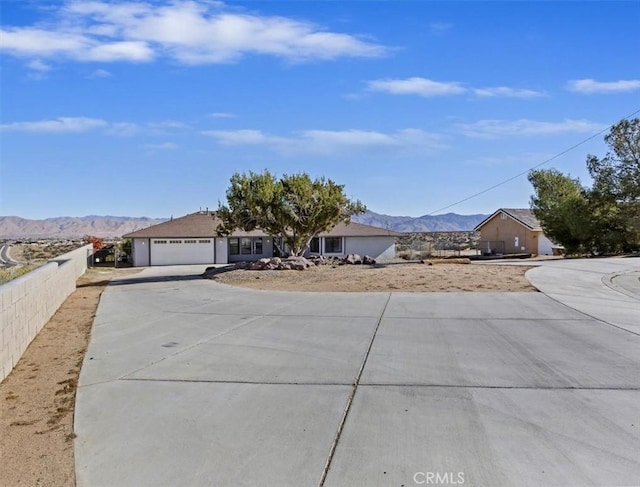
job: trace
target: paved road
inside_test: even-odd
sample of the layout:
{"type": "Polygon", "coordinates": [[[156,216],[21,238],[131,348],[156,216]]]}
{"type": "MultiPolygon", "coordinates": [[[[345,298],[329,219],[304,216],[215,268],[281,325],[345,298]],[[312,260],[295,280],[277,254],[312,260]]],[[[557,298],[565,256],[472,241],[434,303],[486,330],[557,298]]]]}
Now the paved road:
{"type": "Polygon", "coordinates": [[[76,467],[78,486],[382,486],[447,485],[520,486],[637,485],[640,481],[640,337],[628,323],[640,323],[640,300],[607,284],[606,274],[640,268],[638,259],[614,263],[615,271],[576,261],[549,264],[529,272],[550,297],[542,293],[279,293],[233,288],[197,278],[198,267],[153,268],[111,284],[103,294],[81,376],[76,409],[76,467]],[[593,306],[590,296],[616,299],[593,306]]]}
{"type": "Polygon", "coordinates": [[[0,265],[5,266],[11,266],[19,264],[19,262],[15,261],[11,258],[10,252],[11,246],[9,245],[0,245],[0,265]]]}

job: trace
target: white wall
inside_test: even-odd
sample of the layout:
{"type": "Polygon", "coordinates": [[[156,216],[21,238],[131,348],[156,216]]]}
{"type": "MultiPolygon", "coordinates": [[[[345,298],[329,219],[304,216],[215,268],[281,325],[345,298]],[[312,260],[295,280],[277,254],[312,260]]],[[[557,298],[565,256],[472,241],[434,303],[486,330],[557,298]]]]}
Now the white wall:
{"type": "Polygon", "coordinates": [[[9,374],[31,342],[64,301],[76,289],[76,280],[87,270],[87,261],[92,252],[92,245],[87,245],[51,260],[46,264],[18,278],[0,286],[0,381],[9,374]]]}
{"type": "Polygon", "coordinates": [[[377,236],[373,237],[345,237],[344,254],[352,254],[356,253],[363,257],[363,256],[367,255],[376,259],[395,258],[395,238],[391,236],[377,236]]]}
{"type": "Polygon", "coordinates": [[[541,232],[538,235],[538,255],[553,255],[552,247],[557,246],[550,240],[541,232]]]}
{"type": "Polygon", "coordinates": [[[141,266],[149,266],[149,239],[145,238],[134,238],[133,240],[132,251],[133,265],[138,267],[141,266]]]}
{"type": "Polygon", "coordinates": [[[228,239],[224,237],[216,237],[215,240],[215,264],[224,264],[228,263],[228,239]]]}

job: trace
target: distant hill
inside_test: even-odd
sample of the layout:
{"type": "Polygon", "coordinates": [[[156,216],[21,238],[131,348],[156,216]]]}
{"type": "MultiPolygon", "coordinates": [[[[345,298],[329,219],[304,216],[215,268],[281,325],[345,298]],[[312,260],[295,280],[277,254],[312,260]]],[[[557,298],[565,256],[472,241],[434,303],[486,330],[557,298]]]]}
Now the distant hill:
{"type": "MultiPolygon", "coordinates": [[[[83,217],[58,217],[41,220],[33,220],[12,216],[0,216],[0,238],[9,239],[38,238],[77,238],[89,235],[100,237],[120,237],[127,233],[166,221],[168,218],[104,216],[91,215],[83,217]]],[[[466,231],[473,230],[474,227],[488,216],[480,214],[474,215],[461,215],[450,213],[442,215],[415,217],[385,215],[369,211],[363,214],[355,216],[352,221],[400,232],[466,231]]]]}
{"type": "Polygon", "coordinates": [[[397,216],[392,216],[368,211],[363,214],[355,216],[351,219],[355,222],[393,230],[400,232],[424,232],[447,231],[471,231],[489,215],[484,214],[462,215],[451,213],[431,216],[427,215],[419,217],[397,216]]]}
{"type": "Polygon", "coordinates": [[[0,216],[0,238],[11,239],[34,238],[77,238],[89,235],[100,237],[120,237],[124,234],[160,223],[168,219],[157,219],[145,217],[96,216],[92,215],[83,217],[58,217],[41,220],[33,220],[12,216],[0,216]]]}

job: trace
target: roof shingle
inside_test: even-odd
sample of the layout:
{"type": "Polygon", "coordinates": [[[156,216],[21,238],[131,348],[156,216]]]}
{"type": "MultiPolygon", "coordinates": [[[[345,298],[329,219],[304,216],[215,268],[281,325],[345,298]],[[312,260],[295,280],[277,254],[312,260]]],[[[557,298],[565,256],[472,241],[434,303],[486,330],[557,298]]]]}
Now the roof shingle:
{"type": "MultiPolygon", "coordinates": [[[[197,212],[123,235],[124,238],[162,238],[215,237],[217,227],[221,224],[221,220],[216,217],[214,212],[197,212]]],[[[348,225],[343,223],[338,224],[329,232],[320,233],[321,236],[400,236],[400,233],[385,229],[352,222],[348,225]]],[[[239,230],[233,231],[232,236],[267,236],[264,231],[258,229],[249,232],[239,230]]]]}

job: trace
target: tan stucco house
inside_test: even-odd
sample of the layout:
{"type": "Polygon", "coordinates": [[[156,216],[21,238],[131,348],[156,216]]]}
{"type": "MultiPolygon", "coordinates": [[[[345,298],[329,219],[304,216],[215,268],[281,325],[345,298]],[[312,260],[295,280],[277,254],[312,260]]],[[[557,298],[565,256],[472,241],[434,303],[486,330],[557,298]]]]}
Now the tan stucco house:
{"type": "MultiPolygon", "coordinates": [[[[221,222],[212,211],[200,211],[126,234],[122,237],[132,239],[132,258],[134,266],[146,266],[192,264],[221,264],[255,260],[276,255],[277,251],[276,238],[260,230],[255,230],[251,232],[237,231],[226,237],[217,237],[217,229],[221,222]]],[[[322,233],[311,242],[309,253],[326,256],[344,256],[350,254],[368,255],[376,259],[395,258],[395,238],[401,234],[393,231],[356,223],[336,225],[330,232],[322,233]]]]}
{"type": "Polygon", "coordinates": [[[555,244],[545,236],[539,222],[530,209],[500,208],[473,229],[481,234],[478,249],[484,254],[523,254],[552,255],[555,244]]]}

